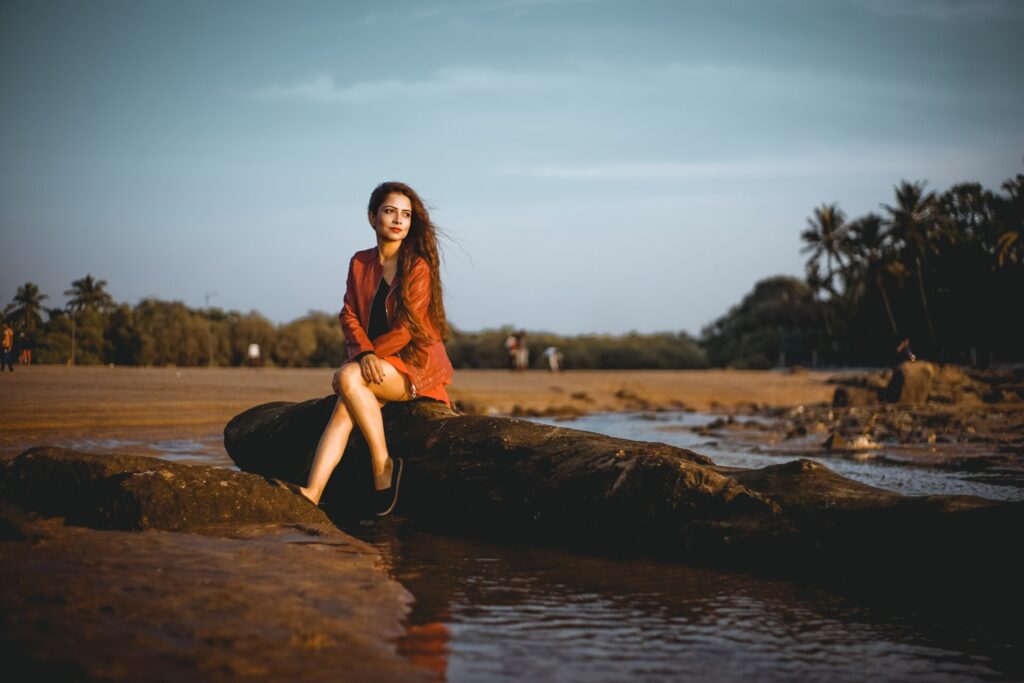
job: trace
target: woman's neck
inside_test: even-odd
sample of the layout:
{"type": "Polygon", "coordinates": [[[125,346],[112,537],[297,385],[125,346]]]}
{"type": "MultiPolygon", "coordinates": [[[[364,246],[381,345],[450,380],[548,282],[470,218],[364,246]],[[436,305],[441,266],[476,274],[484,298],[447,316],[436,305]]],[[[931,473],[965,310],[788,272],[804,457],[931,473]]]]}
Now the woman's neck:
{"type": "Polygon", "coordinates": [[[385,242],[379,239],[378,240],[377,249],[378,255],[378,259],[381,264],[394,260],[397,256],[402,243],[401,241],[389,241],[385,242]]]}

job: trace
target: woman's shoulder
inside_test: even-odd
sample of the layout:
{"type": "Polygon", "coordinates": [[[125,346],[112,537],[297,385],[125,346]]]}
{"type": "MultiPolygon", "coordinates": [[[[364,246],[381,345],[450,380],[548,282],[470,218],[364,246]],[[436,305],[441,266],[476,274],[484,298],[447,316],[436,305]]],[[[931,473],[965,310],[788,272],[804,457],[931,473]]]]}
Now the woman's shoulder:
{"type": "Polygon", "coordinates": [[[350,271],[357,273],[364,272],[367,268],[371,268],[378,265],[376,250],[376,246],[365,250],[357,251],[351,258],[349,264],[350,271]]]}
{"type": "Polygon", "coordinates": [[[352,260],[353,261],[363,264],[369,263],[377,260],[376,247],[372,247],[364,250],[358,251],[353,255],[352,260]]]}

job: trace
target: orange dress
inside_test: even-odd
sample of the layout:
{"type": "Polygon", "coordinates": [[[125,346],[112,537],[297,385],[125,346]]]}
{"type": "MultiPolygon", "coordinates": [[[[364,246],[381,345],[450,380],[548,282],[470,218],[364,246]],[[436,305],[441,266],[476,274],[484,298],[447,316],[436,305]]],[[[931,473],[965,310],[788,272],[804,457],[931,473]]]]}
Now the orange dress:
{"type": "Polygon", "coordinates": [[[417,261],[411,273],[412,311],[423,323],[427,331],[428,342],[419,350],[423,358],[423,364],[408,362],[398,355],[412,340],[408,326],[395,318],[396,293],[400,278],[395,278],[387,289],[385,300],[385,311],[389,326],[387,332],[375,331],[376,336],[371,340],[368,334],[374,298],[383,284],[383,269],[377,258],[376,247],[355,253],[350,263],[344,305],[338,316],[347,341],[348,357],[350,361],[368,352],[373,352],[391,365],[408,379],[413,398],[425,397],[452,405],[444,385],[451,383],[453,369],[440,335],[431,323],[427,311],[430,293],[430,270],[423,258],[417,261]]]}
{"type": "MultiPolygon", "coordinates": [[[[450,406],[451,402],[444,385],[440,384],[425,390],[414,393],[416,398],[420,398],[425,397],[440,401],[450,406]]],[[[411,377],[410,372],[404,361],[397,355],[384,357],[383,360],[392,365],[399,372],[409,379],[411,385],[411,377]]]]}

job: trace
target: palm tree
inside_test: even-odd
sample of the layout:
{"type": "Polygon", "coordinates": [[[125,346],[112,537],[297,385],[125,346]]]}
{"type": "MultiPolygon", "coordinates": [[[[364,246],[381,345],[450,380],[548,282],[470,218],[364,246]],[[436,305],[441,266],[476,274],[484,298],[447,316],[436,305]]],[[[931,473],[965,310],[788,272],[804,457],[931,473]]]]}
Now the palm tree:
{"type": "Polygon", "coordinates": [[[1002,268],[1006,262],[1018,262],[1021,258],[1020,248],[1024,243],[1024,175],[1018,173],[1016,178],[1007,180],[1002,186],[1008,196],[1005,206],[1005,230],[997,237],[997,259],[998,267],[1002,268]]]}
{"type": "Polygon", "coordinates": [[[42,307],[42,301],[48,298],[46,294],[41,294],[37,285],[31,282],[19,287],[11,304],[6,307],[5,314],[16,320],[20,319],[22,325],[28,332],[32,332],[36,324],[42,326],[42,318],[40,314],[42,307]]]}
{"type": "Polygon", "coordinates": [[[72,282],[72,288],[64,291],[64,295],[71,297],[66,306],[71,310],[77,312],[86,309],[91,309],[101,311],[105,311],[114,306],[113,298],[104,289],[108,283],[104,280],[96,280],[90,274],[72,282]]]}
{"type": "Polygon", "coordinates": [[[890,248],[884,221],[878,214],[870,213],[849,223],[849,236],[846,242],[848,251],[863,259],[864,277],[873,281],[881,295],[894,336],[898,336],[898,329],[887,292],[884,285],[883,274],[896,257],[890,248]]]}
{"type": "Polygon", "coordinates": [[[842,241],[845,230],[845,214],[836,203],[822,205],[814,210],[812,214],[807,220],[808,227],[801,234],[801,238],[806,244],[801,249],[801,253],[812,252],[809,261],[817,262],[824,256],[827,271],[821,276],[822,285],[835,296],[837,295],[831,283],[836,271],[833,267],[833,259],[841,268],[845,265],[842,259],[842,241]]]}
{"type": "Polygon", "coordinates": [[[889,233],[904,257],[914,261],[919,293],[932,344],[938,346],[929,310],[925,289],[923,272],[928,253],[938,253],[937,239],[941,233],[941,222],[937,198],[934,192],[925,192],[926,183],[922,181],[913,183],[903,180],[896,187],[896,206],[882,204],[889,216],[889,233]]]}

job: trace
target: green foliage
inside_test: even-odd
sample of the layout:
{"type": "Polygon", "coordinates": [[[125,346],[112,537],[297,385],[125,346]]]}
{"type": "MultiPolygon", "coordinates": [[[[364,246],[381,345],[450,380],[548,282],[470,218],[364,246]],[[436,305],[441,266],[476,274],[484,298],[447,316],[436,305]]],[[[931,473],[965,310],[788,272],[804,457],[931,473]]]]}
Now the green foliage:
{"type": "Polygon", "coordinates": [[[788,363],[807,363],[811,361],[812,342],[817,339],[820,325],[818,309],[809,286],[797,278],[778,276],[762,280],[755,284],[753,291],[727,313],[702,331],[701,343],[712,366],[748,369],[764,369],[772,367],[779,358],[788,363]]]}
{"type": "Polygon", "coordinates": [[[71,310],[78,311],[90,309],[104,312],[114,305],[113,299],[105,289],[107,282],[103,280],[96,280],[90,274],[85,277],[72,282],[72,287],[64,292],[65,296],[71,297],[67,306],[71,310]]]}
{"type": "Polygon", "coordinates": [[[36,348],[33,354],[33,361],[37,363],[50,364],[62,364],[70,361],[72,350],[72,323],[70,317],[62,314],[58,311],[52,311],[49,321],[45,324],[43,334],[37,342],[36,348]]]}
{"type": "Polygon", "coordinates": [[[928,191],[925,183],[902,181],[894,187],[895,203],[882,205],[883,215],[869,214],[849,222],[824,220],[841,213],[836,204],[816,209],[808,225],[828,227],[801,233],[811,255],[807,265],[807,284],[819,297],[820,327],[814,331],[821,335],[820,355],[830,362],[852,364],[892,362],[897,341],[909,336],[918,355],[935,360],[984,364],[994,360],[1019,361],[1024,357],[1024,337],[1016,310],[1024,284],[1024,256],[1019,239],[1024,225],[1024,174],[1003,183],[1001,193],[991,192],[975,182],[959,183],[941,193],[928,191]],[[832,285],[836,275],[840,286],[832,285]]]}
{"type": "Polygon", "coordinates": [[[40,302],[46,299],[31,282],[19,288],[14,300],[6,309],[6,319],[26,334],[34,348],[34,360],[39,363],[62,364],[73,361],[79,364],[158,365],[196,366],[213,364],[223,366],[243,364],[247,359],[248,344],[255,342],[260,345],[264,364],[289,367],[312,366],[338,367],[347,356],[344,336],[334,315],[314,311],[283,326],[276,326],[257,312],[244,313],[214,309],[201,310],[189,308],[182,302],[146,298],[134,306],[115,303],[103,289],[106,283],[88,276],[74,282],[67,294],[75,296],[66,309],[49,309],[49,321],[42,323],[40,302]]]}
{"type": "Polygon", "coordinates": [[[13,300],[4,310],[4,320],[10,324],[30,334],[41,328],[43,323],[41,314],[42,308],[42,301],[48,298],[46,294],[41,294],[36,284],[29,282],[19,288],[13,300]]]}

